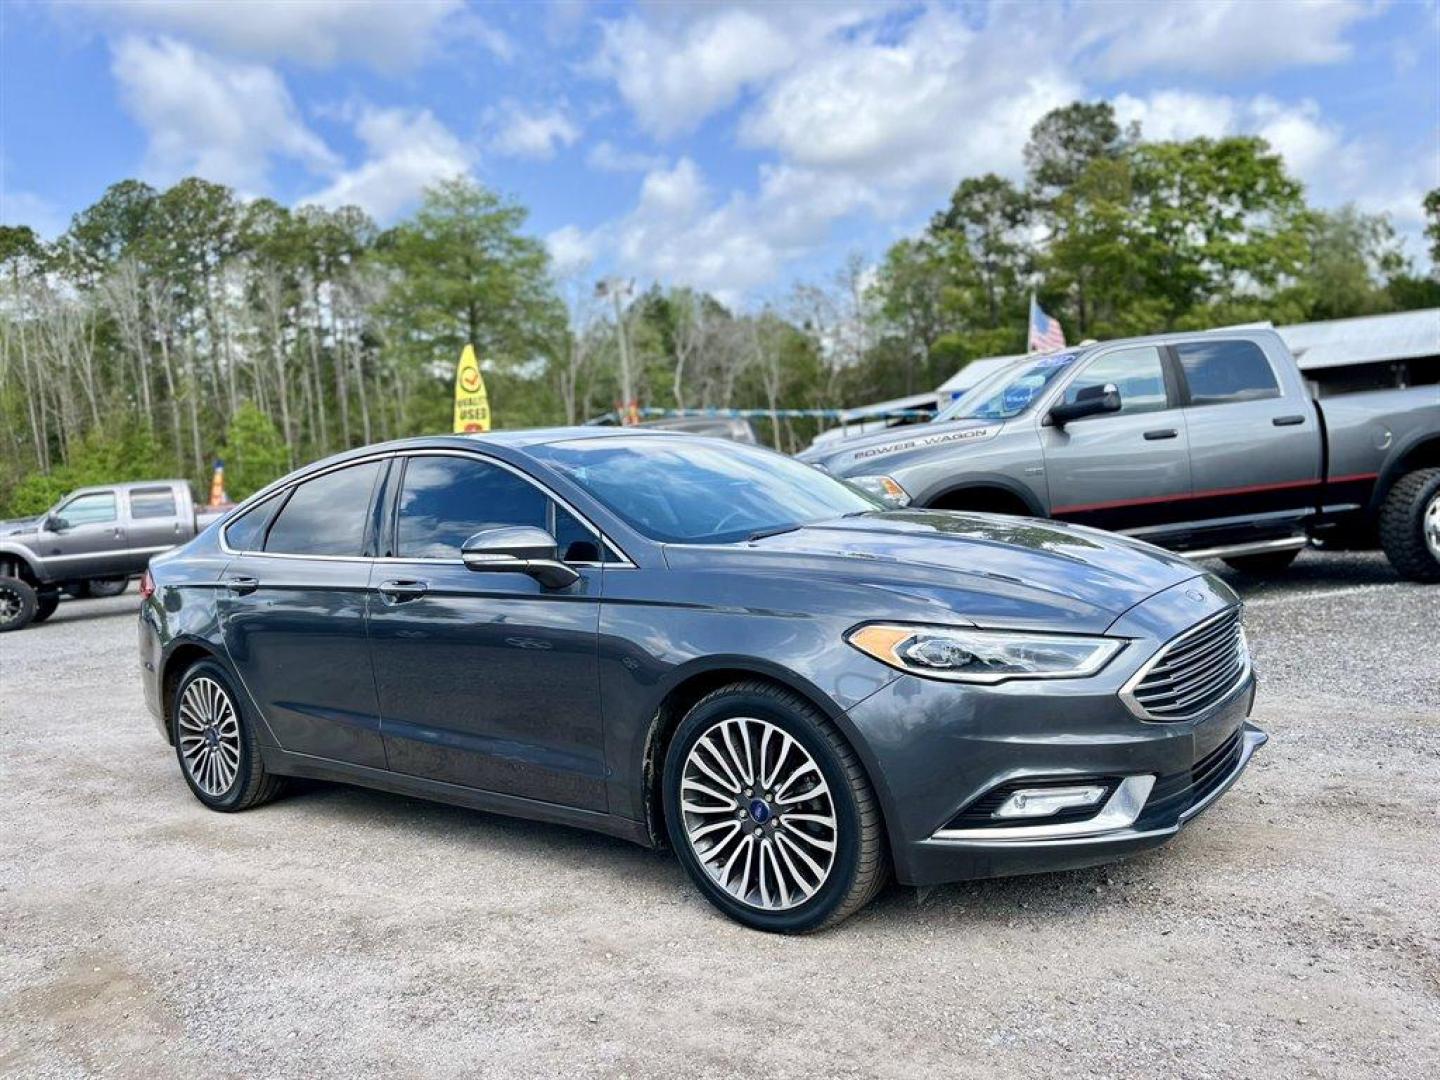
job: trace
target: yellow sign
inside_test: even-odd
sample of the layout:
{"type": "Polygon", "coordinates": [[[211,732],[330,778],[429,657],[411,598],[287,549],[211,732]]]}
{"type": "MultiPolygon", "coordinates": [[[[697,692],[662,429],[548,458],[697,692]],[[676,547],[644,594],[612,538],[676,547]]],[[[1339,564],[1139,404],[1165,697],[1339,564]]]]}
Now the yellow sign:
{"type": "Polygon", "coordinates": [[[491,416],[485,384],[473,346],[466,345],[461,355],[456,374],[454,418],[453,432],[460,433],[487,432],[491,429],[491,416]]]}

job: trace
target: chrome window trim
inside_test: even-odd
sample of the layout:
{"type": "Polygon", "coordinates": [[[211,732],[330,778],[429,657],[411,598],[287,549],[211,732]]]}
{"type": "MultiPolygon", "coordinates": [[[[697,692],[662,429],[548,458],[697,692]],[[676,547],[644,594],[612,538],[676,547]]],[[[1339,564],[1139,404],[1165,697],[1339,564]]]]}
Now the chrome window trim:
{"type": "Polygon", "coordinates": [[[1188,722],[1228,702],[1251,674],[1252,666],[1248,645],[1244,643],[1243,605],[1233,605],[1217,612],[1179,634],[1162,643],[1120,689],[1119,697],[1133,715],[1144,722],[1173,724],[1188,722]],[[1203,708],[1183,715],[1169,716],[1154,716],[1135,698],[1135,691],[1161,659],[1171,648],[1184,639],[1202,632],[1214,623],[1234,613],[1240,621],[1240,629],[1244,658],[1241,668],[1234,681],[1219,699],[1203,708]]]}
{"type": "MultiPolygon", "coordinates": [[[[569,513],[586,528],[592,532],[620,562],[574,562],[566,565],[581,567],[603,567],[607,569],[638,569],[637,565],[609,536],[569,502],[520,468],[479,451],[439,447],[389,451],[339,463],[307,475],[303,479],[262,490],[254,501],[255,506],[273,496],[286,494],[299,486],[344,468],[399,458],[445,456],[458,457],[495,465],[510,472],[530,484],[569,513]]],[[[464,565],[459,559],[314,555],[234,549],[229,546],[226,533],[232,521],[227,523],[219,529],[219,546],[225,554],[236,556],[333,561],[342,562],[421,563],[440,564],[449,566],[464,565]]],[[[237,508],[234,520],[239,520],[249,508],[237,508]]]]}

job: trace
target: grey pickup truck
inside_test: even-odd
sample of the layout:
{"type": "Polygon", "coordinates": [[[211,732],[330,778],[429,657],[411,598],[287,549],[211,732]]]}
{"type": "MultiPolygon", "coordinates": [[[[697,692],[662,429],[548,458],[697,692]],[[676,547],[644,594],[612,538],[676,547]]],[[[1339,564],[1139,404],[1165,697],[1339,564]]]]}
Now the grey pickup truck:
{"type": "Polygon", "coordinates": [[[1099,343],[1026,358],[993,375],[926,424],[805,451],[799,457],[896,505],[987,511],[1063,520],[1122,532],[1195,557],[1218,557],[1248,573],[1281,572],[1312,540],[1343,547],[1382,547],[1398,573],[1415,581],[1440,581],[1440,385],[1401,386],[1314,399],[1284,343],[1272,330],[1245,329],[1163,335],[1099,343]]]}
{"type": "Polygon", "coordinates": [[[57,608],[62,589],[76,595],[100,594],[107,585],[123,588],[125,581],[144,572],[151,556],[189,540],[222,513],[197,510],[190,485],[186,480],[162,480],[81,488],[68,494],[46,513],[35,518],[0,522],[0,632],[16,630],[48,618],[57,608]]]}

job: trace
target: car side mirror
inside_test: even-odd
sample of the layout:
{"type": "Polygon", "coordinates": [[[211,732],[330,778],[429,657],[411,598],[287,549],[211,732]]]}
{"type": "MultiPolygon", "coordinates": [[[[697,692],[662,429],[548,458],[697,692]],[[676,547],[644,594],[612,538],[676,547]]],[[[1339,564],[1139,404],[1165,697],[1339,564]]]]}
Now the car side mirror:
{"type": "Polygon", "coordinates": [[[42,523],[42,527],[45,531],[56,532],[61,532],[70,527],[69,524],[64,518],[57,514],[48,514],[44,519],[42,523]]]}
{"type": "Polygon", "coordinates": [[[1073,402],[1061,402],[1050,408],[1049,417],[1056,426],[1063,429],[1067,423],[1090,416],[1119,412],[1122,407],[1121,397],[1117,386],[1112,383],[1081,388],[1073,402]]]}
{"type": "Polygon", "coordinates": [[[473,571],[523,573],[532,577],[546,588],[555,589],[565,588],[579,580],[580,575],[558,559],[557,542],[547,530],[530,526],[505,526],[482,530],[465,541],[461,548],[461,557],[466,567],[473,571]]]}

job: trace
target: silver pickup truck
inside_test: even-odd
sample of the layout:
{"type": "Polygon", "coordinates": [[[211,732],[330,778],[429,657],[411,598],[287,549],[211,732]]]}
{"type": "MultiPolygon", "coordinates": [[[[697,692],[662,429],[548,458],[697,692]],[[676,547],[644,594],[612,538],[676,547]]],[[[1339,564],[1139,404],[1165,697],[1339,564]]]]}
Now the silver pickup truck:
{"type": "Polygon", "coordinates": [[[1312,540],[1343,547],[1381,546],[1401,576],[1440,582],[1440,384],[1373,390],[1314,400],[1282,339],[1266,329],[1162,335],[1106,342],[1027,358],[990,377],[926,424],[805,451],[800,457],[897,505],[996,512],[1060,519],[1123,532],[1195,557],[1219,557],[1247,573],[1264,574],[1282,571],[1312,540]]]}
{"type": "Polygon", "coordinates": [[[197,510],[189,483],[184,480],[160,480],[81,488],[68,494],[46,513],[35,518],[0,522],[0,632],[19,629],[49,617],[56,610],[62,590],[84,596],[108,583],[123,583],[145,570],[152,555],[190,540],[221,513],[197,510]]]}

